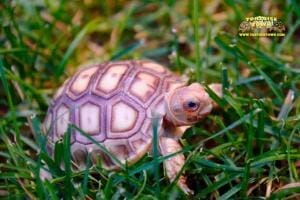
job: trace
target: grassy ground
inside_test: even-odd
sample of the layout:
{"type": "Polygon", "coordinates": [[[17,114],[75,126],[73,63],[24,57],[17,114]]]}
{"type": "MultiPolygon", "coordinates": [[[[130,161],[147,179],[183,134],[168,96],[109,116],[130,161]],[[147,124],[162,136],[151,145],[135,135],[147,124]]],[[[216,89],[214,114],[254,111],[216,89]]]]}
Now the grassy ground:
{"type": "Polygon", "coordinates": [[[175,186],[169,183],[165,176],[161,164],[157,174],[153,169],[156,165],[154,161],[161,162],[163,158],[154,159],[149,154],[136,164],[118,173],[108,172],[96,166],[77,172],[72,172],[69,167],[68,137],[59,148],[63,153],[62,159],[67,164],[65,171],[59,168],[59,159],[53,160],[45,153],[45,139],[40,132],[40,121],[43,121],[50,99],[56,88],[82,64],[88,61],[97,62],[110,60],[148,58],[169,66],[171,70],[191,77],[191,81],[208,82],[223,82],[225,97],[217,102],[222,108],[188,131],[181,140],[188,160],[184,168],[188,180],[188,184],[196,193],[191,199],[300,199],[300,101],[298,97],[300,88],[300,30],[300,6],[295,0],[287,1],[248,1],[231,0],[221,1],[130,1],[119,0],[107,1],[73,1],[43,0],[39,1],[3,0],[0,4],[0,80],[0,198],[15,199],[125,199],[181,199],[188,198],[175,186]],[[242,38],[237,36],[239,24],[247,17],[260,15],[278,17],[285,25],[287,29],[285,37],[271,37],[267,38],[249,37],[242,38]],[[43,183],[39,177],[39,171],[43,163],[48,163],[55,178],[43,183]]]}

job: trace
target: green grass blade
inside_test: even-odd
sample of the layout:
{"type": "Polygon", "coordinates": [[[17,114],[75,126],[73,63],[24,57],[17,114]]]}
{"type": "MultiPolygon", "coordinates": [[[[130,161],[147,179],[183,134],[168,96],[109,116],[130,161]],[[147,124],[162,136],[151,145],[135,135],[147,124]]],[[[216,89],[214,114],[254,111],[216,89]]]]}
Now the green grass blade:
{"type": "Polygon", "coordinates": [[[6,54],[18,52],[22,52],[26,51],[26,49],[18,48],[11,48],[9,49],[0,49],[0,54],[6,54]]]}
{"type": "Polygon", "coordinates": [[[16,135],[16,140],[17,144],[21,145],[20,132],[18,125],[17,120],[16,110],[13,102],[11,93],[9,87],[8,82],[6,78],[4,67],[3,58],[4,57],[0,56],[0,77],[4,90],[6,94],[9,107],[10,111],[12,114],[13,127],[16,135]]]}
{"type": "Polygon", "coordinates": [[[253,158],[253,162],[251,162],[251,168],[256,167],[261,167],[268,164],[273,161],[282,160],[284,160],[289,156],[289,158],[292,159],[300,159],[300,153],[299,149],[296,150],[294,149],[290,150],[289,151],[289,155],[288,155],[287,153],[276,150],[267,152],[258,156],[253,158]]]}
{"type": "Polygon", "coordinates": [[[225,185],[230,183],[232,181],[241,176],[241,174],[237,173],[235,174],[230,174],[229,176],[229,174],[223,178],[217,181],[205,188],[194,197],[197,199],[199,199],[205,197],[207,194],[217,190],[221,187],[225,185]]]}
{"type": "Polygon", "coordinates": [[[147,175],[146,171],[143,171],[143,176],[144,178],[143,183],[138,192],[134,197],[133,200],[138,200],[144,189],[146,185],[147,181],[147,175]]]}
{"type": "Polygon", "coordinates": [[[200,47],[199,30],[199,1],[197,0],[193,0],[193,8],[192,19],[194,31],[194,36],[195,44],[194,42],[195,47],[195,51],[196,67],[195,72],[196,70],[196,79],[198,82],[202,80],[202,78],[201,74],[203,70],[201,66],[200,59],[201,58],[200,53],[200,47]]]}
{"type": "Polygon", "coordinates": [[[97,26],[101,23],[102,19],[100,18],[96,18],[85,25],[70,44],[59,65],[55,72],[57,79],[60,75],[61,76],[65,69],[65,67],[69,60],[72,55],[81,41],[87,34],[97,30],[99,27],[97,26]]]}
{"type": "MultiPolygon", "coordinates": [[[[221,196],[220,195],[220,199],[224,200],[231,199],[233,198],[231,197],[240,191],[242,187],[241,184],[238,184],[236,185],[229,190],[221,196]]],[[[247,197],[244,198],[247,199],[247,197]]]]}
{"type": "Polygon", "coordinates": [[[193,158],[193,162],[194,161],[198,164],[205,167],[214,169],[215,170],[220,170],[230,172],[234,172],[239,173],[243,172],[244,169],[240,167],[236,167],[222,164],[220,164],[204,159],[198,156],[194,156],[193,158]]]}
{"type": "Polygon", "coordinates": [[[63,142],[64,148],[63,154],[64,156],[64,161],[65,175],[64,186],[65,190],[64,197],[66,199],[71,199],[71,198],[73,194],[73,187],[71,177],[72,177],[71,164],[71,148],[70,150],[71,145],[70,141],[71,135],[71,126],[68,126],[67,132],[66,130],[63,140],[65,141],[63,142]]]}
{"type": "Polygon", "coordinates": [[[243,198],[247,198],[247,190],[249,185],[250,171],[250,161],[248,160],[247,159],[246,164],[244,170],[242,183],[240,184],[238,188],[239,188],[240,191],[241,189],[241,195],[243,198]]]}
{"type": "Polygon", "coordinates": [[[126,55],[127,55],[132,52],[139,48],[140,47],[145,43],[141,41],[139,41],[134,43],[133,43],[126,48],[123,49],[117,52],[113,55],[111,56],[110,60],[116,60],[120,59],[126,55]]]}
{"type": "Polygon", "coordinates": [[[158,199],[160,199],[160,186],[159,169],[159,164],[158,160],[159,154],[159,147],[158,128],[159,118],[154,118],[152,122],[153,141],[152,144],[152,151],[154,159],[153,160],[153,168],[156,184],[156,194],[158,199]]]}
{"type": "Polygon", "coordinates": [[[91,154],[88,154],[87,156],[86,163],[86,167],[84,171],[84,175],[82,184],[83,192],[86,196],[88,192],[88,185],[89,173],[89,169],[91,165],[91,154]]]}
{"type": "Polygon", "coordinates": [[[290,177],[290,182],[297,182],[295,181],[299,180],[299,176],[297,172],[297,169],[291,158],[292,141],[292,139],[296,133],[297,132],[299,133],[300,132],[300,128],[299,127],[295,127],[290,136],[288,141],[287,148],[287,157],[288,155],[287,159],[289,167],[290,177]]]}
{"type": "Polygon", "coordinates": [[[41,125],[40,121],[39,120],[36,116],[35,116],[31,118],[32,120],[32,124],[35,136],[37,141],[40,148],[43,152],[47,152],[46,147],[46,139],[47,139],[42,133],[40,129],[41,125]]]}
{"type": "Polygon", "coordinates": [[[222,84],[223,94],[226,88],[227,90],[229,87],[228,72],[227,67],[223,66],[222,62],[220,65],[222,66],[222,74],[221,72],[222,76],[221,75],[222,79],[222,84]]]}
{"type": "Polygon", "coordinates": [[[250,66],[256,70],[263,78],[264,76],[264,79],[269,86],[270,88],[276,96],[280,101],[281,102],[283,102],[283,95],[280,89],[276,83],[275,85],[275,82],[262,70],[258,67],[257,67],[250,63],[250,66]]]}
{"type": "Polygon", "coordinates": [[[55,200],[59,200],[59,199],[56,193],[57,191],[55,187],[47,180],[43,183],[45,184],[45,188],[46,188],[49,194],[50,199],[55,200]]]}
{"type": "Polygon", "coordinates": [[[63,142],[59,141],[57,141],[54,146],[54,162],[59,166],[63,161],[64,155],[61,153],[64,152],[64,147],[63,142]]]}

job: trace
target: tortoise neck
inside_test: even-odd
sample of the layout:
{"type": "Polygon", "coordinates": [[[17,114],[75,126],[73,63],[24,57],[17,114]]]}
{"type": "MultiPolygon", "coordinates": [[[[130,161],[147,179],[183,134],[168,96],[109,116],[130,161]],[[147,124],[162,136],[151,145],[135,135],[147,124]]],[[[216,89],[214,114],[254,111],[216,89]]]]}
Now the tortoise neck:
{"type": "Polygon", "coordinates": [[[167,137],[178,138],[182,137],[182,136],[184,132],[183,130],[182,132],[181,126],[176,126],[173,122],[169,121],[165,116],[163,119],[163,128],[164,132],[163,135],[167,137]]]}

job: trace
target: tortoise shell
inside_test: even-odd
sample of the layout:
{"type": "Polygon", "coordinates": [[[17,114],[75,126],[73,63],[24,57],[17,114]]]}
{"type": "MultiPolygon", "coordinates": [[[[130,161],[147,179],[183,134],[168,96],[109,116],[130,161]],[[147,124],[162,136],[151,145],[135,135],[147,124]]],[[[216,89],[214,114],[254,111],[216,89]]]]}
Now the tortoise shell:
{"type": "MultiPolygon", "coordinates": [[[[98,64],[82,68],[72,77],[66,81],[57,91],[49,108],[45,119],[44,126],[48,136],[48,148],[52,153],[55,142],[61,139],[66,131],[69,124],[73,124],[88,134],[96,141],[102,145],[123,163],[133,163],[150,150],[152,138],[152,123],[153,113],[164,114],[164,94],[169,91],[185,85],[185,82],[166,68],[152,61],[123,61],[98,64]]],[[[104,168],[109,169],[115,169],[119,168],[118,164],[105,153],[92,141],[77,130],[72,129],[71,136],[71,152],[73,160],[79,165],[84,165],[87,154],[89,152],[94,163],[101,161],[104,168]]]]}

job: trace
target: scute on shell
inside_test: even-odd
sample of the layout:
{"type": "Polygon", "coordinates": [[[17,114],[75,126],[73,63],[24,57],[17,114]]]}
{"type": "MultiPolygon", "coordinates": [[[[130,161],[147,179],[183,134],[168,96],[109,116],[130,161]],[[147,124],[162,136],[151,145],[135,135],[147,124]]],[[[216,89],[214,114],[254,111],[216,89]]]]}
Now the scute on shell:
{"type": "MultiPolygon", "coordinates": [[[[185,82],[166,68],[152,61],[121,61],[119,62],[111,62],[98,65],[89,66],[80,70],[59,88],[48,110],[44,124],[44,131],[48,133],[48,147],[53,151],[54,143],[61,138],[67,129],[69,123],[73,124],[88,134],[97,142],[104,147],[122,163],[134,163],[144,155],[151,147],[152,135],[152,117],[158,117],[162,118],[164,114],[164,94],[168,91],[185,85],[185,82]]],[[[93,162],[96,163],[100,160],[103,165],[106,169],[115,169],[119,168],[118,164],[108,155],[101,150],[95,143],[83,135],[77,130],[72,130],[71,143],[71,149],[73,160],[80,166],[84,165],[88,153],[90,153],[93,162]]],[[[161,119],[159,123],[163,123],[161,119]]]]}

